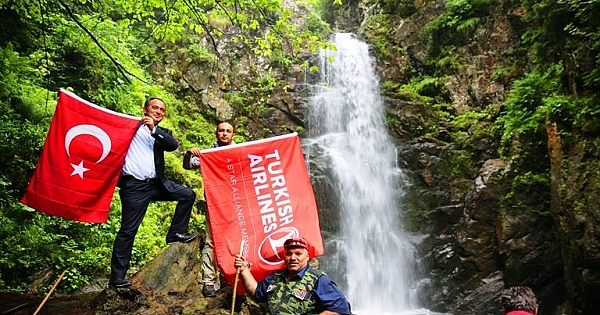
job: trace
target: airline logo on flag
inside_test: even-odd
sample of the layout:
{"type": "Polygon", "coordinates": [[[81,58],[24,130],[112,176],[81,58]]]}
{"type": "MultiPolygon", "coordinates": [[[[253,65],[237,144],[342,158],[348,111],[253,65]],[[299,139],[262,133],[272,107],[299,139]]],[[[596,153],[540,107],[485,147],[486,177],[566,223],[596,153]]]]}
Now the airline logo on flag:
{"type": "Polygon", "coordinates": [[[127,152],[132,139],[139,125],[139,118],[114,112],[88,102],[61,88],[57,104],[40,159],[21,202],[38,211],[68,219],[84,222],[103,223],[107,221],[112,197],[127,152]]]}
{"type": "Polygon", "coordinates": [[[323,247],[316,204],[299,138],[296,133],[250,142],[203,150],[200,157],[208,208],[208,215],[218,263],[226,278],[232,283],[235,277],[234,256],[239,252],[241,241],[244,240],[243,254],[252,265],[252,273],[259,282],[272,272],[283,268],[283,244],[288,238],[301,236],[308,240],[310,256],[315,257],[323,254],[323,247]]]}

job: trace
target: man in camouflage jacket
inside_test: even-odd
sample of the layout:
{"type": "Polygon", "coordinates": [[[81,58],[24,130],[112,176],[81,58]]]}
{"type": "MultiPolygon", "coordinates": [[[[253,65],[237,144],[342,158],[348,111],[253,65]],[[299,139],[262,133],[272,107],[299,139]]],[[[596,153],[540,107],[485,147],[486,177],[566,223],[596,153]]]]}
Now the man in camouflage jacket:
{"type": "Polygon", "coordinates": [[[344,315],[351,315],[349,303],[344,295],[330,277],[320,270],[311,267],[308,263],[309,259],[308,242],[303,238],[289,238],[284,244],[285,257],[284,255],[285,269],[272,273],[261,282],[257,282],[250,271],[249,265],[245,258],[238,254],[235,260],[235,267],[240,269],[240,273],[244,287],[256,301],[265,303],[271,315],[297,315],[301,314],[344,315]]]}

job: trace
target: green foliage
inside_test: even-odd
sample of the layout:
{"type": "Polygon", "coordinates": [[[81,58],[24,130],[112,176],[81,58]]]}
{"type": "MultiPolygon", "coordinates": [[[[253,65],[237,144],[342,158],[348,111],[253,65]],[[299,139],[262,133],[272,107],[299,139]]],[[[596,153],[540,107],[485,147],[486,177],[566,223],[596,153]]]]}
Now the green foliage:
{"type": "Polygon", "coordinates": [[[490,77],[492,80],[500,83],[506,85],[520,77],[522,69],[520,69],[515,65],[509,65],[511,66],[500,68],[496,68],[490,77]]]}
{"type": "Polygon", "coordinates": [[[501,198],[501,202],[512,205],[510,208],[516,211],[533,211],[540,215],[548,215],[550,207],[550,174],[547,172],[540,173],[530,172],[525,172],[517,175],[512,181],[510,185],[510,190],[506,195],[501,198]]]}
{"type": "Polygon", "coordinates": [[[40,87],[42,74],[36,67],[36,63],[29,58],[21,56],[10,47],[4,48],[0,48],[0,73],[4,79],[0,81],[0,101],[2,101],[4,109],[1,114],[35,122],[41,122],[54,112],[54,105],[49,105],[48,98],[52,96],[44,89],[40,87]]]}
{"type": "Polygon", "coordinates": [[[425,26],[422,31],[427,37],[431,38],[431,42],[434,47],[442,47],[449,44],[460,44],[464,41],[469,40],[469,36],[483,21],[488,15],[488,11],[494,3],[492,0],[446,0],[446,12],[436,18],[425,26]]]}
{"type": "MultiPolygon", "coordinates": [[[[270,73],[266,73],[246,83],[246,91],[232,92],[226,94],[226,98],[229,102],[229,104],[239,116],[236,119],[235,125],[236,131],[236,136],[235,141],[238,142],[238,139],[246,139],[252,137],[246,131],[248,117],[258,117],[268,119],[271,117],[271,113],[275,110],[267,104],[274,90],[280,90],[286,88],[283,80],[270,73]]],[[[267,134],[271,132],[267,129],[262,130],[267,134]]]]}
{"type": "Polygon", "coordinates": [[[416,101],[428,104],[432,104],[434,100],[433,98],[425,96],[419,94],[419,88],[413,84],[401,85],[392,84],[386,85],[386,89],[390,93],[402,99],[409,101],[416,101]]]}
{"type": "MultiPolygon", "coordinates": [[[[37,163],[54,109],[58,88],[67,88],[84,98],[109,109],[139,116],[144,99],[150,95],[162,97],[173,110],[179,102],[162,87],[151,83],[151,79],[141,65],[148,52],[148,42],[138,37],[139,33],[131,32],[127,26],[132,24],[104,18],[102,14],[75,15],[88,30],[93,30],[97,43],[61,10],[45,10],[43,19],[39,11],[40,3],[9,1],[2,4],[3,19],[0,24],[4,30],[20,29],[20,32],[0,31],[0,111],[3,122],[0,131],[3,140],[0,144],[0,162],[5,167],[0,179],[0,234],[3,254],[0,258],[0,290],[46,292],[51,283],[43,282],[41,287],[32,287],[32,282],[46,274],[57,274],[67,269],[66,275],[59,290],[64,291],[79,288],[91,280],[107,274],[114,236],[120,224],[120,203],[117,195],[112,202],[110,220],[105,224],[85,224],[69,221],[32,211],[19,202],[37,163]],[[111,55],[117,64],[111,61],[102,49],[111,55]]],[[[171,203],[158,203],[151,205],[138,235],[131,263],[133,271],[154,257],[165,245],[164,238],[175,205],[171,203]]],[[[166,154],[169,165],[181,165],[180,155],[166,154]]],[[[167,113],[166,125],[173,128],[173,121],[178,122],[175,110],[167,113]]],[[[191,228],[198,230],[203,227],[204,217],[194,217],[191,228]]],[[[196,58],[208,56],[198,47],[191,46],[191,52],[196,58]]],[[[182,173],[169,170],[169,175],[177,177],[182,173]]],[[[197,113],[195,123],[202,122],[197,113]]]]}
{"type": "Polygon", "coordinates": [[[556,123],[565,151],[573,143],[574,135],[582,131],[589,134],[598,134],[597,122],[600,109],[597,91],[600,86],[600,73],[597,69],[600,58],[600,22],[595,13],[600,7],[600,1],[536,1],[522,0],[521,4],[525,10],[522,20],[524,24],[521,48],[517,48],[511,52],[512,63],[507,68],[497,69],[493,77],[501,82],[509,82],[525,71],[524,66],[534,68],[527,74],[514,82],[502,114],[497,121],[499,128],[503,128],[500,153],[505,157],[514,161],[514,167],[519,170],[533,170],[541,173],[547,166],[547,155],[545,127],[548,122],[556,123]],[[528,65],[521,60],[528,60],[528,65]]]}
{"type": "MultiPolygon", "coordinates": [[[[556,110],[557,102],[551,102],[552,98],[547,98],[558,92],[559,85],[558,76],[552,71],[545,73],[534,71],[529,74],[523,79],[516,81],[505,104],[506,110],[506,114],[498,119],[498,123],[502,124],[504,130],[501,141],[503,145],[510,146],[517,135],[520,143],[526,146],[530,142],[534,143],[535,148],[545,142],[544,131],[545,123],[549,119],[552,112],[556,110]]],[[[553,71],[560,71],[560,67],[556,66],[553,71]]]]}
{"type": "Polygon", "coordinates": [[[428,90],[428,87],[433,86],[437,86],[439,82],[439,78],[432,77],[428,77],[419,80],[417,79],[411,81],[410,84],[404,85],[403,84],[402,89],[406,90],[410,90],[413,91],[418,94],[427,94],[422,92],[428,90]]]}
{"type": "MultiPolygon", "coordinates": [[[[35,212],[28,212],[18,207],[14,207],[2,215],[0,227],[0,234],[5,251],[0,259],[1,266],[0,273],[4,282],[2,287],[6,290],[20,291],[28,288],[28,283],[36,278],[29,277],[52,270],[58,272],[68,270],[64,283],[69,287],[73,289],[87,282],[93,277],[97,276],[99,266],[107,267],[110,255],[111,239],[115,232],[110,230],[111,226],[107,225],[95,225],[78,223],[35,212]]],[[[49,288],[43,287],[40,292],[46,292],[49,288]]]]}
{"type": "Polygon", "coordinates": [[[408,17],[417,12],[417,9],[414,0],[384,0],[380,2],[383,10],[386,14],[392,14],[401,18],[408,17]]]}
{"type": "Polygon", "coordinates": [[[556,1],[552,0],[537,1],[523,0],[523,5],[529,8],[528,13],[523,19],[531,25],[522,36],[523,44],[529,47],[535,57],[534,62],[541,66],[554,64],[558,62],[563,62],[565,69],[564,75],[572,80],[570,88],[579,93],[595,93],[600,86],[600,22],[597,17],[597,13],[600,9],[600,2],[596,0],[591,1],[563,0],[556,1]]]}
{"type": "Polygon", "coordinates": [[[54,105],[45,106],[50,93],[35,85],[39,74],[34,68],[28,58],[21,57],[9,48],[0,49],[0,104],[1,118],[3,122],[0,131],[3,140],[0,144],[0,161],[4,170],[0,176],[0,182],[3,188],[0,192],[0,211],[13,208],[18,204],[16,199],[26,186],[29,176],[37,161],[49,123],[49,116],[53,111],[54,105]]]}
{"type": "Polygon", "coordinates": [[[411,79],[410,83],[401,86],[398,90],[398,92],[405,93],[409,95],[413,95],[413,98],[418,98],[425,102],[435,106],[436,101],[436,97],[446,95],[446,90],[444,86],[445,82],[445,78],[439,77],[424,77],[422,78],[417,78],[411,79]]]}
{"type": "Polygon", "coordinates": [[[458,51],[458,47],[452,45],[448,45],[439,48],[438,58],[430,60],[428,63],[434,66],[434,68],[442,70],[443,73],[456,73],[464,70],[468,67],[468,63],[463,59],[464,57],[458,51]]]}
{"type": "Polygon", "coordinates": [[[475,170],[472,156],[470,152],[466,150],[452,150],[444,153],[444,159],[448,161],[449,174],[456,178],[468,178],[473,176],[475,170]]]}
{"type": "MultiPolygon", "coordinates": [[[[335,5],[341,5],[341,0],[304,0],[299,2],[302,3],[322,21],[326,23],[334,23],[333,13],[335,5]]],[[[310,25],[313,22],[309,22],[310,25]]]]}
{"type": "Polygon", "coordinates": [[[401,120],[397,115],[387,114],[386,121],[390,128],[399,134],[408,135],[416,138],[430,135],[438,132],[440,123],[448,114],[445,107],[438,102],[437,97],[436,90],[443,89],[443,78],[426,77],[421,79],[417,78],[412,79],[408,84],[402,84],[389,80],[383,81],[382,86],[386,94],[392,96],[396,99],[402,101],[402,111],[406,113],[401,120]]]}
{"type": "Polygon", "coordinates": [[[189,42],[178,50],[180,54],[182,54],[186,59],[186,63],[191,64],[196,63],[211,62],[215,62],[216,58],[215,54],[199,43],[189,42]]]}
{"type": "MultiPolygon", "coordinates": [[[[322,40],[326,39],[331,33],[330,25],[323,19],[319,13],[315,12],[309,6],[309,14],[305,17],[306,21],[306,28],[314,35],[318,36],[319,39],[322,40]]],[[[326,2],[330,3],[330,1],[322,1],[326,2]]]]}
{"type": "Polygon", "coordinates": [[[395,40],[396,32],[392,22],[396,15],[384,14],[378,14],[374,15],[371,15],[365,20],[364,24],[365,31],[372,42],[373,52],[379,56],[379,59],[386,60],[392,60],[398,55],[403,53],[403,48],[399,45],[395,45],[396,39],[395,40]]]}
{"type": "Polygon", "coordinates": [[[390,93],[394,93],[400,86],[400,84],[391,80],[385,80],[380,83],[380,88],[386,92],[390,93]]]}
{"type": "MultiPolygon", "coordinates": [[[[244,0],[206,1],[201,4],[196,4],[188,1],[168,3],[163,1],[151,0],[142,1],[112,0],[97,6],[96,11],[101,16],[128,22],[122,24],[127,27],[132,26],[132,32],[139,32],[142,37],[151,37],[159,41],[179,42],[185,34],[191,33],[208,38],[215,43],[225,36],[251,50],[254,54],[262,56],[269,56],[275,51],[283,51],[284,45],[287,51],[291,51],[293,56],[304,49],[312,50],[323,45],[318,36],[314,37],[318,30],[307,28],[298,29],[290,23],[292,11],[284,7],[280,0],[244,0]]],[[[220,54],[217,47],[213,46],[213,53],[220,54]]]]}
{"type": "Polygon", "coordinates": [[[453,123],[454,127],[459,128],[457,129],[465,130],[469,128],[478,124],[478,122],[487,119],[489,115],[487,112],[483,111],[480,112],[476,111],[469,111],[453,119],[453,123]]]}
{"type": "MultiPolygon", "coordinates": [[[[54,108],[58,88],[68,88],[80,96],[101,106],[120,112],[140,116],[143,102],[148,95],[162,97],[168,105],[165,126],[174,130],[184,149],[195,146],[202,148],[213,147],[215,122],[208,122],[193,103],[178,100],[166,90],[175,85],[167,79],[156,85],[144,68],[163,57],[160,52],[172,49],[155,39],[182,43],[180,53],[191,63],[214,63],[218,61],[220,52],[197,34],[201,33],[216,43],[227,32],[242,44],[252,48],[255,54],[268,57],[283,68],[290,66],[302,50],[313,51],[324,45],[320,40],[328,27],[315,17],[300,31],[289,24],[291,13],[275,1],[260,1],[207,3],[205,9],[191,8],[186,1],[172,4],[156,1],[65,1],[73,16],[65,15],[65,7],[49,6],[45,2],[5,1],[0,6],[3,18],[0,22],[0,30],[19,30],[19,32],[0,31],[0,110],[3,120],[0,162],[6,167],[0,178],[0,234],[3,254],[0,258],[0,290],[46,292],[50,283],[44,281],[40,287],[31,287],[34,278],[67,270],[60,291],[79,288],[91,280],[107,274],[114,236],[119,227],[121,210],[118,194],[113,199],[107,224],[82,224],[34,212],[21,205],[19,201],[37,162],[54,108]]],[[[131,273],[146,263],[165,247],[164,237],[172,216],[175,203],[152,203],[137,236],[131,262],[131,273]]],[[[183,171],[179,154],[167,153],[167,176],[194,189],[199,199],[203,199],[202,177],[198,171],[183,171]]],[[[258,80],[251,92],[259,96],[253,102],[266,98],[279,83],[273,76],[267,75],[258,80]]],[[[240,117],[236,122],[236,142],[245,142],[246,117],[240,117]]],[[[205,216],[193,213],[190,229],[205,230],[205,216]]],[[[245,95],[230,94],[233,103],[248,105],[245,95]]]]}

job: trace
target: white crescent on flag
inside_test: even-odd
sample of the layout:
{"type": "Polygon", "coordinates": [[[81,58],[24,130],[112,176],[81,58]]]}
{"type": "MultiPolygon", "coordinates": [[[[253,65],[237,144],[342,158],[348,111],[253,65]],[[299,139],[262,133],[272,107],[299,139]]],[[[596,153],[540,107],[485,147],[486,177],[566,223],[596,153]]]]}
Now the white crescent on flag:
{"type": "Polygon", "coordinates": [[[37,211],[77,221],[99,223],[107,222],[112,197],[131,141],[140,123],[140,118],[114,112],[85,100],[68,91],[60,89],[57,104],[40,159],[21,202],[37,211]],[[83,164],[95,163],[92,168],[83,164]],[[73,140],[81,136],[81,139],[73,140]],[[100,142],[101,148],[96,141],[100,142]]]}

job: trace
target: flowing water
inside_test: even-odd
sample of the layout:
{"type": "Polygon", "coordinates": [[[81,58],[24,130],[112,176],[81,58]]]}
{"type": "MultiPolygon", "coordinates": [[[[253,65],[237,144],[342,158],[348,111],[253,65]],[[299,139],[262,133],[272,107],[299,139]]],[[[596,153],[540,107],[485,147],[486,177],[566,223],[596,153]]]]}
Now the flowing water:
{"type": "Polygon", "coordinates": [[[325,236],[326,255],[320,259],[323,267],[343,289],[352,305],[353,313],[363,315],[374,314],[434,314],[424,309],[420,309],[414,300],[411,287],[414,283],[414,252],[402,228],[400,204],[404,182],[403,175],[396,162],[397,153],[389,135],[384,117],[384,109],[378,82],[366,44],[357,40],[350,34],[336,34],[333,41],[338,51],[323,51],[320,57],[321,81],[310,101],[310,113],[307,126],[309,137],[304,140],[311,177],[328,177],[329,192],[316,195],[327,195],[339,213],[333,216],[339,221],[334,231],[325,236]]]}

